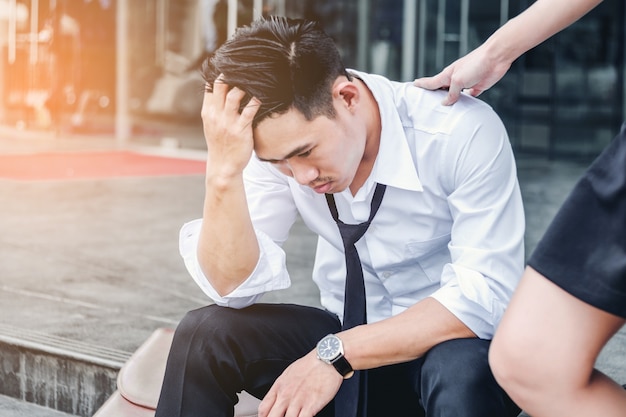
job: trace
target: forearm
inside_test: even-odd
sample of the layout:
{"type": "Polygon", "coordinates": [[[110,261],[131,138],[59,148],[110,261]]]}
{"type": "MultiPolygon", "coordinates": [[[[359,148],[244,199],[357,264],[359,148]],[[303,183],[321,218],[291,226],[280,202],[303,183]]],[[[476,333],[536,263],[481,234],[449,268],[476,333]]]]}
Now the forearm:
{"type": "Polygon", "coordinates": [[[253,152],[253,141],[252,122],[260,103],[254,98],[249,101],[240,113],[238,109],[246,93],[242,90],[216,81],[213,85],[212,92],[205,92],[202,110],[202,117],[207,150],[206,186],[202,225],[199,236],[197,258],[203,273],[215,291],[221,296],[228,295],[242,283],[254,269],[259,259],[259,247],[249,213],[243,179],[243,171],[253,152]]]}
{"type": "Polygon", "coordinates": [[[240,285],[253,271],[259,259],[259,246],[249,213],[242,176],[241,174],[225,178],[207,173],[206,190],[203,214],[203,221],[198,244],[198,260],[203,272],[215,290],[221,295],[227,295],[240,285]]]}
{"type": "Polygon", "coordinates": [[[495,32],[485,43],[485,47],[490,51],[489,55],[496,61],[511,63],[521,55],[576,21],[602,2],[602,0],[538,0],[522,13],[508,22],[495,32]]]}
{"type": "Polygon", "coordinates": [[[426,298],[400,314],[379,322],[356,327],[339,334],[344,344],[345,356],[354,369],[368,369],[392,364],[406,362],[421,357],[434,346],[445,341],[460,338],[472,338],[476,336],[470,329],[439,302],[431,298],[426,298]]]}

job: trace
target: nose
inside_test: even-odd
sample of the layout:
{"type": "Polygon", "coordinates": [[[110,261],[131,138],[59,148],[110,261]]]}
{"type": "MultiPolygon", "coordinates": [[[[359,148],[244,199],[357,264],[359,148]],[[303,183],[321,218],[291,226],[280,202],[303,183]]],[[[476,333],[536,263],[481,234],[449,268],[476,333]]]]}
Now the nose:
{"type": "Polygon", "coordinates": [[[287,161],[287,165],[292,175],[300,185],[308,185],[312,182],[319,177],[319,171],[315,168],[309,164],[304,163],[300,161],[296,161],[295,159],[287,161]]]}

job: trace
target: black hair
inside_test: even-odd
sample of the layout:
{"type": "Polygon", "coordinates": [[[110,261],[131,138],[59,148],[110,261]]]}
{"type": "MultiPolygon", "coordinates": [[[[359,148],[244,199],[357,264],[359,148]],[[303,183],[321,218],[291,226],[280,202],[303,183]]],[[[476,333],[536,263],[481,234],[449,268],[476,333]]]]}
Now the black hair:
{"type": "Polygon", "coordinates": [[[333,83],[341,75],[349,77],[334,42],[320,27],[316,22],[299,19],[272,16],[254,21],[251,25],[239,28],[230,40],[224,43],[204,65],[203,74],[208,91],[212,91],[214,82],[222,73],[222,81],[232,87],[236,87],[246,92],[246,97],[241,104],[242,109],[252,96],[260,100],[261,105],[253,122],[253,127],[270,115],[284,113],[293,107],[302,113],[308,121],[322,114],[331,118],[335,116],[331,92],[333,83]]]}

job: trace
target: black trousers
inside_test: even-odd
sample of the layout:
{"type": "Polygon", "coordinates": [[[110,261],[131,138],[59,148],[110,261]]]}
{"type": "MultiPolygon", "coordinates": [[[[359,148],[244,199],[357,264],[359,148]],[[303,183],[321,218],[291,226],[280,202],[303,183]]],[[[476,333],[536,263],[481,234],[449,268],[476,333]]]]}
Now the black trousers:
{"type": "MultiPolygon", "coordinates": [[[[336,316],[318,308],[281,304],[258,304],[239,310],[211,305],[188,313],[177,327],[169,357],[156,417],[231,417],[237,400],[237,393],[243,390],[262,399],[275,380],[289,364],[311,351],[323,336],[340,331],[340,323],[336,316]]],[[[368,378],[368,417],[404,416],[453,417],[515,417],[520,411],[493,379],[488,363],[489,341],[477,339],[456,339],[436,345],[424,357],[407,363],[370,370],[368,378]]],[[[335,415],[332,401],[318,416],[331,417],[335,415]]]]}

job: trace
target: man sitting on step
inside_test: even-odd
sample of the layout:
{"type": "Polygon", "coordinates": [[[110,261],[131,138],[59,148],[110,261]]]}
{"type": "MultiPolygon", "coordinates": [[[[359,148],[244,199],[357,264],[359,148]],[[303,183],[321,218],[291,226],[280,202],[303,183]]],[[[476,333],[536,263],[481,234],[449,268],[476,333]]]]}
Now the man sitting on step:
{"type": "Polygon", "coordinates": [[[511,147],[503,124],[489,106],[472,97],[463,97],[453,106],[440,106],[446,92],[432,92],[370,74],[345,69],[333,41],[313,22],[272,17],[242,28],[218,50],[205,67],[206,90],[202,113],[208,153],[203,218],[184,225],[180,235],[180,250],[191,276],[215,304],[188,313],[175,331],[156,417],[232,416],[238,393],[244,390],[261,399],[259,416],[412,416],[499,417],[516,416],[520,412],[492,377],[487,358],[490,341],[523,269],[524,214],[511,147]],[[289,304],[261,304],[262,294],[291,285],[281,247],[298,215],[319,238],[312,279],[319,287],[323,309],[289,304]]]}

